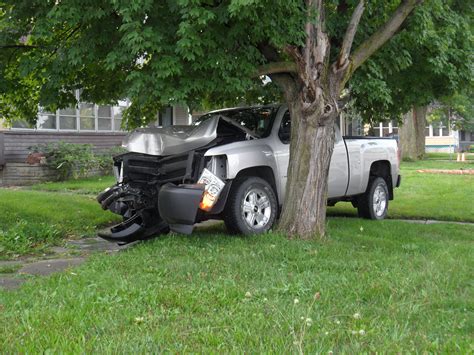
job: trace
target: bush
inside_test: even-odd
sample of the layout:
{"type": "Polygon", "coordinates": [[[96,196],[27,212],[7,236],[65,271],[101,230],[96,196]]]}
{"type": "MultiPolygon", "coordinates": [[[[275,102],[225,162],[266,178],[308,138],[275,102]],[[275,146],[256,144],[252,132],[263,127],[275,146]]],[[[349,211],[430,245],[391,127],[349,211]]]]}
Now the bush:
{"type": "Polygon", "coordinates": [[[0,254],[7,256],[13,256],[22,255],[30,253],[34,250],[37,251],[42,250],[51,245],[57,244],[62,238],[62,233],[55,225],[51,225],[44,223],[29,223],[24,220],[20,220],[12,227],[6,230],[0,230],[0,254]]]}
{"type": "Polygon", "coordinates": [[[107,151],[106,151],[96,155],[96,160],[98,169],[103,173],[106,174],[110,174],[112,171],[113,164],[113,160],[112,158],[117,155],[127,152],[125,148],[119,146],[108,149],[107,151]]]}
{"type": "Polygon", "coordinates": [[[94,154],[92,150],[92,145],[88,144],[75,144],[58,141],[60,142],[42,144],[36,145],[29,148],[32,153],[43,153],[46,158],[46,163],[50,168],[55,169],[58,173],[58,177],[61,181],[72,177],[76,179],[81,176],[85,176],[89,171],[95,167],[94,154]]]}
{"type": "Polygon", "coordinates": [[[71,178],[75,179],[89,175],[91,172],[110,173],[113,163],[112,156],[124,152],[124,148],[116,147],[110,149],[106,152],[99,154],[94,154],[92,144],[78,144],[68,143],[60,141],[60,142],[41,144],[30,147],[29,149],[31,153],[43,153],[46,159],[46,165],[57,171],[59,180],[65,180],[71,178]]]}

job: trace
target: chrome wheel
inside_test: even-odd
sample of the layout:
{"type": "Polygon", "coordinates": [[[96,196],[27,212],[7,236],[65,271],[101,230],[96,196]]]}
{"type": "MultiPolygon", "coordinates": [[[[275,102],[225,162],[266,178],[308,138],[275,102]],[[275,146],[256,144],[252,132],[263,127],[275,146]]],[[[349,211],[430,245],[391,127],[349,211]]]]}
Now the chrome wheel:
{"type": "Polygon", "coordinates": [[[373,210],[375,214],[377,217],[381,217],[385,212],[387,205],[387,196],[386,191],[382,185],[377,185],[374,191],[373,196],[373,210]]]}
{"type": "Polygon", "coordinates": [[[257,230],[264,228],[269,222],[272,214],[272,209],[269,197],[267,193],[263,190],[258,188],[253,187],[246,193],[241,206],[242,215],[243,219],[250,228],[257,230]]]}

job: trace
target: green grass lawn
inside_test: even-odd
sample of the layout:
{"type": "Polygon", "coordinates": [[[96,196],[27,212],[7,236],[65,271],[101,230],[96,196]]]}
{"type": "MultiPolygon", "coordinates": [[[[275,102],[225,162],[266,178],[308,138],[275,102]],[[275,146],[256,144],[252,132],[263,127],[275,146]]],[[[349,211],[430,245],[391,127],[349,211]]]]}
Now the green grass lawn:
{"type": "Polygon", "coordinates": [[[42,191],[59,192],[72,192],[82,194],[93,194],[97,195],[106,188],[111,186],[115,184],[115,178],[112,176],[100,176],[96,177],[92,177],[74,180],[71,180],[59,182],[47,182],[34,185],[27,188],[34,190],[42,191]]]}
{"type": "MultiPolygon", "coordinates": [[[[431,160],[452,160],[456,161],[457,155],[457,153],[426,153],[426,159],[431,160]]],[[[470,160],[474,160],[474,153],[470,152],[466,152],[465,155],[465,159],[470,160]]]]}
{"type": "Polygon", "coordinates": [[[117,220],[117,216],[102,210],[93,196],[82,196],[69,193],[54,193],[39,191],[0,189],[0,258],[10,258],[14,255],[19,255],[42,251],[49,246],[61,244],[65,237],[90,235],[94,235],[98,226],[117,220]]]}
{"type": "Polygon", "coordinates": [[[230,237],[220,228],[187,236],[170,235],[138,245],[118,254],[95,256],[82,266],[71,271],[33,280],[17,291],[0,293],[0,347],[5,353],[42,351],[82,353],[189,352],[288,353],[302,350],[307,353],[402,352],[468,353],[473,351],[472,345],[474,296],[472,287],[473,253],[473,227],[454,225],[422,225],[392,221],[374,222],[356,219],[330,218],[328,242],[290,240],[275,233],[253,237],[230,237]],[[313,303],[313,298],[318,291],[321,297],[313,303]]]}

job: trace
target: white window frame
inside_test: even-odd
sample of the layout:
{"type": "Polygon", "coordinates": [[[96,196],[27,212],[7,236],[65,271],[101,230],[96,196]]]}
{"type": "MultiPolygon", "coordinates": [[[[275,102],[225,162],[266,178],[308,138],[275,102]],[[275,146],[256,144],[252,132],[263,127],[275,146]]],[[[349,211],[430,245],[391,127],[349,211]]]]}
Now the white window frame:
{"type": "MultiPolygon", "coordinates": [[[[19,131],[23,131],[27,132],[31,131],[52,132],[64,132],[69,133],[74,132],[81,133],[79,132],[89,133],[93,132],[100,133],[123,133],[126,131],[120,130],[120,127],[116,128],[115,125],[115,115],[114,108],[117,107],[123,108],[129,106],[129,100],[122,101],[127,105],[105,105],[110,106],[111,110],[111,130],[99,130],[98,121],[99,118],[98,113],[98,109],[99,105],[93,103],[94,121],[94,130],[82,130],[80,123],[80,104],[85,103],[80,101],[79,90],[76,90],[75,95],[76,99],[79,103],[79,105],[75,107],[75,115],[62,115],[68,117],[76,117],[76,129],[60,129],[60,117],[61,117],[59,108],[55,113],[56,119],[56,128],[53,129],[49,128],[39,128],[39,122],[37,121],[34,128],[17,128],[11,127],[10,130],[19,131]]],[[[173,126],[175,123],[175,109],[173,105],[173,126]]],[[[37,117],[41,114],[41,110],[39,107],[37,117]]],[[[53,112],[48,114],[53,115],[53,112]]],[[[106,118],[105,116],[100,118],[106,118]]]]}
{"type": "Polygon", "coordinates": [[[113,127],[114,129],[113,119],[114,121],[114,112],[113,107],[115,106],[109,105],[103,105],[105,106],[109,106],[110,108],[110,117],[99,117],[98,112],[99,105],[96,105],[96,111],[97,109],[96,116],[96,126],[97,132],[114,132],[113,127]],[[99,119],[111,119],[110,130],[99,130],[99,119]]]}
{"type": "Polygon", "coordinates": [[[92,103],[92,105],[93,116],[83,116],[81,117],[88,118],[94,118],[94,128],[92,129],[82,129],[80,125],[80,117],[81,119],[80,110],[80,105],[83,104],[91,104],[91,103],[83,102],[79,102],[79,107],[76,108],[77,112],[76,112],[78,119],[78,131],[81,132],[91,133],[92,132],[98,132],[98,120],[97,109],[97,105],[92,103]]]}

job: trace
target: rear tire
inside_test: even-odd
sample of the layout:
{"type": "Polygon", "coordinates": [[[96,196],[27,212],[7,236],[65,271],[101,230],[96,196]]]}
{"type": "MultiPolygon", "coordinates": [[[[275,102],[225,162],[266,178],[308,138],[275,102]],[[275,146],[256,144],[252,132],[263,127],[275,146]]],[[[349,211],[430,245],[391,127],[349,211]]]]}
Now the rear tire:
{"type": "Polygon", "coordinates": [[[385,218],[387,214],[388,210],[389,198],[389,193],[387,184],[385,180],[379,177],[369,179],[369,185],[367,189],[366,193],[360,196],[357,202],[358,213],[359,217],[376,220],[381,220],[385,218]]]}
{"type": "Polygon", "coordinates": [[[224,213],[224,221],[227,228],[231,233],[250,234],[257,234],[264,233],[270,230],[275,222],[278,211],[278,206],[275,192],[269,183],[263,179],[258,177],[243,177],[235,180],[232,185],[232,188],[229,194],[224,213]]]}

